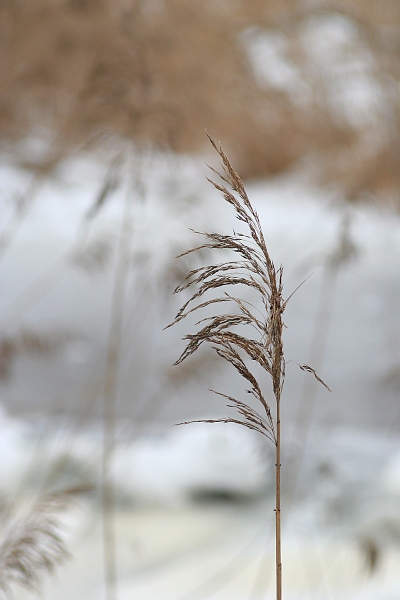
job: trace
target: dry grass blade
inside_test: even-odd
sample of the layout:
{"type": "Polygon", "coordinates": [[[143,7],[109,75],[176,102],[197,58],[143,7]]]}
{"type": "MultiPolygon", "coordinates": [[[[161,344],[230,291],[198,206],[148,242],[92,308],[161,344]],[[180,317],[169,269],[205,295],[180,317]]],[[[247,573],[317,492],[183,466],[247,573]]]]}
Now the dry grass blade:
{"type": "Polygon", "coordinates": [[[249,393],[257,400],[261,403],[265,410],[271,432],[274,438],[273,421],[270,409],[263,395],[257,380],[248,368],[239,354],[232,345],[227,342],[221,344],[221,347],[216,347],[214,348],[219,356],[230,362],[230,363],[242,377],[250,383],[251,389],[245,390],[249,393]]]}
{"type": "MultiPolygon", "coordinates": [[[[177,314],[174,323],[181,320],[188,306],[195,300],[201,297],[206,293],[211,290],[227,286],[238,285],[243,285],[255,289],[262,295],[264,295],[265,291],[263,287],[254,277],[250,276],[247,277],[238,275],[236,276],[226,276],[217,271],[218,274],[209,275],[210,279],[202,283],[198,291],[185,303],[177,314]]],[[[197,282],[196,278],[195,280],[191,281],[187,287],[197,282]]]]}
{"type": "Polygon", "coordinates": [[[77,494],[84,492],[88,489],[82,487],[51,494],[39,500],[25,516],[7,521],[3,539],[0,545],[0,589],[9,596],[11,584],[17,583],[30,590],[37,590],[42,577],[47,573],[53,572],[56,566],[64,562],[69,556],[63,536],[60,515],[70,507],[77,494]]]}
{"type": "MultiPolygon", "coordinates": [[[[247,427],[248,429],[256,431],[260,433],[270,440],[274,445],[276,441],[269,431],[268,428],[260,415],[254,410],[254,417],[249,413],[245,415],[243,413],[239,413],[246,418],[243,420],[237,419],[230,417],[215,419],[203,419],[180,422],[176,424],[177,426],[194,424],[195,423],[208,423],[212,424],[216,423],[235,424],[247,427]]],[[[240,412],[236,403],[240,403],[235,399],[221,393],[209,390],[235,403],[234,409],[235,407],[240,412]]],[[[249,406],[243,404],[248,410],[249,406]]],[[[228,407],[232,407],[231,405],[227,405],[228,407]]]]}
{"type": "Polygon", "coordinates": [[[332,391],[326,383],[321,379],[313,368],[308,365],[304,364],[298,364],[299,368],[304,371],[312,374],[318,382],[322,384],[328,391],[332,393],[332,391]]]}
{"type": "Polygon", "coordinates": [[[227,330],[210,333],[208,326],[193,334],[189,334],[183,338],[189,340],[188,345],[179,358],[174,364],[178,365],[189,356],[192,354],[205,342],[211,343],[214,347],[222,346],[227,342],[240,348],[245,352],[250,359],[256,362],[269,373],[272,375],[272,365],[270,361],[271,351],[261,342],[227,330]]]}

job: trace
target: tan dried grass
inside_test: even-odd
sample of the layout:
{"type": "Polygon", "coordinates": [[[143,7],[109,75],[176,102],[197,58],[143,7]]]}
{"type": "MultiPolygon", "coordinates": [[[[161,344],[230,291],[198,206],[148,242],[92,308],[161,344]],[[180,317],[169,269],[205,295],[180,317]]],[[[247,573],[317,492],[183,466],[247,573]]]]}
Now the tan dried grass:
{"type": "Polygon", "coordinates": [[[32,133],[51,131],[60,155],[82,145],[97,146],[102,139],[118,135],[143,143],[188,152],[204,150],[204,127],[222,138],[244,178],[281,172],[304,156],[313,156],[329,179],[341,179],[348,198],[357,199],[366,191],[382,197],[393,197],[399,187],[397,161],[399,112],[394,87],[399,80],[398,51],[392,31],[400,22],[400,12],[396,2],[385,3],[385,11],[377,11],[374,2],[349,1],[319,5],[303,5],[293,1],[279,2],[225,2],[188,0],[166,0],[162,2],[83,0],[10,0],[0,5],[0,139],[4,142],[21,139],[32,133]],[[332,111],[332,100],[322,74],[315,74],[298,39],[309,20],[325,15],[347,17],[359,32],[359,39],[374,59],[371,77],[382,89],[381,147],[366,153],[365,132],[341,121],[332,111]],[[312,102],[305,106],[284,90],[268,87],[262,89],[257,85],[239,34],[249,27],[259,27],[266,32],[275,32],[286,41],[288,57],[311,90],[312,102]]]}

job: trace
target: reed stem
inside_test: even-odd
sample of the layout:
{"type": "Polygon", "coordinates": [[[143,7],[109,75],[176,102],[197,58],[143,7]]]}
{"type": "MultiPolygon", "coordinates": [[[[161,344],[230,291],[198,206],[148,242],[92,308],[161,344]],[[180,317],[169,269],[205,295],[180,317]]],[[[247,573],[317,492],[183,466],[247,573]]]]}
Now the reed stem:
{"type": "Polygon", "coordinates": [[[126,193],[117,253],[116,266],[111,311],[111,323],[109,332],[105,373],[103,416],[102,498],[103,536],[106,600],[117,600],[117,570],[114,515],[115,495],[111,471],[115,445],[115,435],[116,403],[118,387],[118,370],[119,366],[124,316],[124,301],[129,265],[129,251],[131,228],[131,206],[130,189],[126,193]]]}
{"type": "Polygon", "coordinates": [[[277,398],[277,402],[276,439],[276,505],[275,509],[276,525],[276,533],[275,537],[276,545],[276,596],[277,600],[282,600],[282,566],[281,543],[281,434],[280,411],[280,398],[277,398]]]}

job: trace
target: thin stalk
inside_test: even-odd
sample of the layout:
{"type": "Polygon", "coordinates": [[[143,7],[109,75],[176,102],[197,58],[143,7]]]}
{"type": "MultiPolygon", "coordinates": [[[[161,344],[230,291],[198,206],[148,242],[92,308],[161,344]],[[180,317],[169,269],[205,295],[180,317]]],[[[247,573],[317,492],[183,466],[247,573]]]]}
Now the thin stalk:
{"type": "MultiPolygon", "coordinates": [[[[343,216],[337,247],[329,257],[324,268],[316,316],[309,351],[308,364],[313,364],[318,371],[322,370],[327,349],[330,328],[336,300],[337,286],[340,272],[346,265],[357,257],[358,250],[352,238],[350,229],[351,223],[350,214],[346,211],[343,216]]],[[[306,448],[316,403],[318,391],[318,387],[315,379],[306,378],[304,382],[295,420],[293,434],[293,445],[296,449],[289,461],[289,466],[287,494],[288,501],[287,506],[289,510],[293,504],[306,448]]]]}
{"type": "Polygon", "coordinates": [[[275,510],[276,524],[276,570],[276,596],[277,600],[282,600],[282,566],[281,543],[281,434],[280,411],[280,400],[279,396],[276,400],[277,411],[276,426],[276,504],[275,510]]]}
{"type": "MultiPolygon", "coordinates": [[[[175,364],[180,364],[195,352],[204,343],[209,343],[220,358],[226,360],[244,380],[247,392],[257,401],[262,415],[249,404],[238,398],[214,391],[217,395],[226,399],[228,408],[236,409],[236,416],[217,419],[202,419],[201,422],[212,423],[220,422],[238,424],[258,432],[274,443],[276,450],[276,501],[275,505],[276,545],[276,599],[282,600],[281,506],[281,445],[280,402],[285,376],[285,365],[283,343],[283,314],[288,301],[283,299],[282,267],[276,269],[268,251],[258,214],[252,206],[240,177],[234,170],[222,148],[209,138],[210,142],[222,160],[222,173],[212,169],[227,186],[209,180],[233,209],[237,219],[247,227],[247,233],[233,231],[233,236],[216,233],[203,233],[206,242],[182,254],[182,256],[204,249],[230,250],[231,260],[207,265],[189,272],[179,286],[175,289],[175,293],[194,288],[191,298],[184,303],[169,327],[179,322],[188,315],[219,303],[231,302],[231,307],[226,313],[207,316],[196,323],[198,330],[185,336],[186,346],[175,364]],[[249,305],[240,298],[228,293],[203,301],[208,292],[239,286],[259,295],[265,311],[256,317],[252,311],[253,305],[249,305]],[[276,418],[274,422],[270,408],[259,383],[248,365],[249,362],[256,363],[270,376],[276,404],[276,418]],[[257,340],[237,332],[237,326],[251,327],[252,336],[256,332],[257,340]]],[[[298,365],[302,369],[312,373],[317,380],[327,387],[312,368],[307,365],[298,365]]]]}
{"type": "Polygon", "coordinates": [[[20,197],[14,211],[0,235],[0,262],[2,261],[14,239],[17,233],[19,228],[25,219],[31,206],[36,198],[38,193],[47,173],[37,172],[28,184],[26,189],[20,197]]]}
{"type": "Polygon", "coordinates": [[[113,290],[111,310],[111,321],[108,340],[105,373],[103,416],[103,445],[102,468],[102,511],[106,600],[117,600],[117,573],[114,514],[115,494],[113,482],[110,471],[115,447],[115,439],[116,401],[118,386],[118,369],[119,365],[124,314],[124,300],[129,264],[129,246],[131,230],[131,205],[130,190],[126,192],[125,200],[117,253],[117,260],[113,290]]]}
{"type": "Polygon", "coordinates": [[[47,177],[62,158],[62,153],[59,148],[58,140],[55,138],[49,149],[45,165],[38,168],[22,193],[17,200],[13,212],[3,230],[0,234],[0,261],[1,263],[13,242],[22,224],[28,215],[30,209],[34,203],[42,186],[45,182],[47,177]]]}
{"type": "MultiPolygon", "coordinates": [[[[310,378],[305,377],[294,423],[292,447],[296,448],[288,462],[287,486],[286,490],[287,500],[287,508],[290,509],[294,501],[299,480],[299,474],[301,469],[308,440],[319,388],[317,380],[310,378]]],[[[331,267],[327,265],[324,271],[309,352],[308,363],[314,365],[317,371],[322,371],[326,353],[336,294],[338,275],[339,271],[337,267],[331,267]]]]}

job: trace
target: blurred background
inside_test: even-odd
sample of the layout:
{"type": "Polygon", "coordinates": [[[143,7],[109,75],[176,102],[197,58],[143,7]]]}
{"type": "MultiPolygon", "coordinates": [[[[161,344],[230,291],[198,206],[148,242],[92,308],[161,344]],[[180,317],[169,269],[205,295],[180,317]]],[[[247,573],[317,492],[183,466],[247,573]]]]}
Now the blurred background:
{"type": "MultiPolygon", "coordinates": [[[[0,281],[1,497],[12,510],[46,493],[89,484],[93,492],[80,497],[64,525],[73,560],[44,583],[43,597],[206,599],[273,598],[274,545],[273,541],[274,451],[253,433],[237,426],[201,424],[173,427],[183,420],[225,417],[229,409],[208,388],[241,397],[242,384],[208,347],[178,367],[171,366],[183,350],[182,337],[193,329],[195,318],[164,331],[188,296],[172,292],[190,269],[227,257],[211,255],[205,250],[176,259],[178,255],[202,242],[190,229],[228,233],[240,226],[206,178],[219,163],[204,131],[221,142],[261,218],[269,251],[277,266],[283,263],[286,298],[301,285],[287,306],[285,338],[287,373],[283,402],[284,444],[284,587],[287,598],[398,600],[400,589],[400,277],[399,167],[400,5],[397,0],[294,1],[288,0],[4,0],[0,5],[0,281]],[[330,394],[296,364],[310,364],[334,391],[330,394]]],[[[256,301],[246,290],[245,300],[256,301]]]]}

